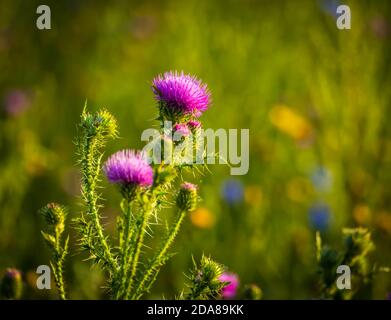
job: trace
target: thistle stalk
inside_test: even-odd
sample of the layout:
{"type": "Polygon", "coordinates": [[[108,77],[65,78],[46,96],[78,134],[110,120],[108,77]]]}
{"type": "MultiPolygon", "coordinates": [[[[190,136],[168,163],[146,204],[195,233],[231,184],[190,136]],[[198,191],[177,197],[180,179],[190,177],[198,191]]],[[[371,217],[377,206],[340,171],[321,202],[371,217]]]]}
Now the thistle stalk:
{"type": "Polygon", "coordinates": [[[143,294],[149,291],[151,287],[156,279],[161,267],[169,257],[168,257],[167,253],[169,249],[173,243],[176,237],[179,232],[181,225],[186,215],[186,210],[180,210],[177,215],[175,220],[167,234],[164,240],[162,245],[155,256],[150,262],[146,268],[146,270],[142,279],[137,286],[134,294],[130,299],[140,299],[143,294]]]}
{"type": "Polygon", "coordinates": [[[152,201],[152,200],[147,201],[144,205],[144,207],[141,211],[140,224],[136,232],[135,246],[131,254],[130,259],[130,271],[129,275],[126,280],[124,299],[128,299],[131,293],[137,270],[137,267],[139,263],[139,259],[141,251],[141,249],[144,244],[144,239],[149,218],[151,214],[153,209],[151,203],[152,201]]]}
{"type": "Polygon", "coordinates": [[[120,268],[118,272],[118,276],[117,278],[119,283],[119,287],[114,294],[115,299],[121,298],[121,293],[125,290],[126,282],[126,271],[129,267],[129,255],[131,251],[132,246],[132,237],[134,233],[135,229],[133,227],[131,205],[130,201],[122,201],[122,208],[124,220],[124,228],[123,233],[120,237],[120,241],[121,263],[120,268]]]}
{"type": "Polygon", "coordinates": [[[117,126],[116,121],[112,115],[106,111],[100,111],[93,114],[88,113],[85,105],[81,118],[80,126],[81,132],[77,142],[78,151],[80,155],[80,162],[82,174],[82,197],[85,203],[87,221],[83,215],[75,221],[79,224],[78,230],[81,237],[80,241],[83,249],[88,250],[90,254],[98,263],[102,263],[107,268],[111,275],[118,269],[117,263],[112,254],[107,239],[104,235],[99,213],[98,206],[99,195],[97,191],[101,166],[101,161],[103,154],[102,150],[108,139],[117,137],[117,126]]]}
{"type": "Polygon", "coordinates": [[[92,217],[93,226],[96,232],[98,242],[104,253],[105,262],[109,265],[112,270],[116,270],[116,263],[111,253],[109,246],[103,233],[103,229],[100,222],[97,203],[98,197],[96,190],[101,164],[101,158],[95,159],[94,158],[96,152],[97,144],[93,137],[86,136],[85,147],[83,151],[82,169],[83,175],[82,187],[83,193],[82,193],[87,209],[87,214],[92,217]]]}

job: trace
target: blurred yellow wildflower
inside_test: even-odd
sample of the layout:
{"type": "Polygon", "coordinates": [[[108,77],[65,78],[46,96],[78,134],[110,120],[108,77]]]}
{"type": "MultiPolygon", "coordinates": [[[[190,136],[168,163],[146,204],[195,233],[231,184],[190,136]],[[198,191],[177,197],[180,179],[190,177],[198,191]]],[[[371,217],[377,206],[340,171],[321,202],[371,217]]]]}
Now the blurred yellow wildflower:
{"type": "Polygon", "coordinates": [[[366,205],[362,204],[356,206],[353,211],[353,217],[357,224],[362,225],[367,225],[369,222],[370,224],[371,217],[371,213],[370,208],[366,205]]]}
{"type": "Polygon", "coordinates": [[[215,224],[216,219],[214,215],[206,208],[201,207],[192,212],[191,211],[190,217],[191,221],[196,227],[204,229],[210,228],[214,226],[215,224]]]}
{"type": "Polygon", "coordinates": [[[313,137],[313,129],[310,123],[302,116],[297,113],[292,109],[287,106],[283,105],[275,105],[271,110],[269,114],[269,118],[273,125],[286,134],[290,136],[294,139],[299,142],[308,141],[313,137]]]}
{"type": "Polygon", "coordinates": [[[391,234],[391,213],[383,211],[378,214],[375,220],[376,226],[380,229],[388,233],[389,234],[391,234]]]}
{"type": "Polygon", "coordinates": [[[312,193],[313,189],[313,188],[309,180],[305,178],[301,177],[297,177],[292,179],[287,183],[286,187],[286,191],[289,198],[291,200],[295,202],[304,202],[308,200],[312,193]]]}
{"type": "Polygon", "coordinates": [[[259,206],[262,202],[263,198],[263,194],[262,190],[259,186],[255,185],[250,185],[245,188],[245,195],[244,193],[246,203],[253,206],[259,206]]]}

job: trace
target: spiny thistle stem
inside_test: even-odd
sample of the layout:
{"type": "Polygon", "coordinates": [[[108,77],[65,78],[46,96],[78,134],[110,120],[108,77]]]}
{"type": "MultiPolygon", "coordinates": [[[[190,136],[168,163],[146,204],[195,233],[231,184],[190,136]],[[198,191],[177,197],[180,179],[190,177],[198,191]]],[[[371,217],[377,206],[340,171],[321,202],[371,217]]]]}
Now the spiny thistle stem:
{"type": "MultiPolygon", "coordinates": [[[[113,138],[117,136],[116,127],[116,122],[112,115],[105,111],[100,111],[95,114],[88,114],[85,107],[81,117],[81,124],[82,132],[78,141],[78,145],[81,158],[80,162],[82,170],[82,197],[85,203],[87,214],[91,219],[94,235],[96,239],[95,244],[87,246],[94,257],[98,257],[104,260],[104,265],[108,266],[111,273],[115,272],[117,268],[117,263],[112,254],[106,238],[103,233],[103,228],[100,221],[100,217],[97,204],[99,197],[97,190],[97,185],[101,168],[101,161],[103,153],[101,151],[105,144],[107,138],[113,138]]],[[[82,231],[82,241],[83,242],[83,230],[82,231]]]]}
{"type": "Polygon", "coordinates": [[[61,259],[55,259],[57,260],[55,264],[51,263],[51,267],[53,271],[56,285],[61,300],[66,300],[66,294],[65,287],[63,279],[63,261],[64,257],[59,258],[61,259]]]}
{"type": "Polygon", "coordinates": [[[131,255],[130,260],[130,273],[128,277],[126,282],[124,298],[128,299],[132,291],[133,284],[136,273],[142,246],[144,243],[144,239],[148,223],[148,220],[152,212],[152,207],[151,203],[155,200],[148,200],[152,202],[145,203],[144,207],[141,211],[140,224],[136,232],[135,247],[131,255]]]}
{"type": "Polygon", "coordinates": [[[159,272],[160,268],[168,258],[167,253],[169,249],[173,243],[180,229],[182,223],[186,215],[187,211],[183,210],[180,210],[177,215],[175,220],[167,234],[164,240],[162,245],[157,253],[146,268],[145,274],[140,282],[136,288],[132,299],[139,299],[144,293],[149,291],[154,282],[159,272]]]}
{"type": "Polygon", "coordinates": [[[116,264],[113,258],[107,242],[105,236],[104,238],[103,229],[101,225],[97,207],[97,202],[98,196],[96,192],[96,182],[98,178],[98,170],[96,169],[100,167],[100,159],[94,160],[94,148],[96,148],[96,143],[92,137],[86,137],[86,140],[84,154],[85,156],[82,162],[82,169],[84,176],[82,184],[83,191],[83,196],[85,200],[87,209],[87,213],[92,217],[93,226],[97,233],[99,243],[102,248],[104,252],[104,256],[108,265],[114,270],[116,269],[116,264]],[[94,167],[94,161],[98,162],[94,167]]]}
{"type": "Polygon", "coordinates": [[[119,287],[114,294],[115,299],[119,299],[121,297],[121,293],[125,290],[126,282],[126,272],[129,268],[130,261],[129,257],[132,247],[131,240],[135,230],[135,228],[133,228],[134,220],[132,221],[131,203],[127,201],[123,201],[122,206],[123,215],[124,219],[124,227],[123,234],[120,240],[121,264],[120,268],[118,272],[118,276],[117,279],[119,283],[119,287]]]}

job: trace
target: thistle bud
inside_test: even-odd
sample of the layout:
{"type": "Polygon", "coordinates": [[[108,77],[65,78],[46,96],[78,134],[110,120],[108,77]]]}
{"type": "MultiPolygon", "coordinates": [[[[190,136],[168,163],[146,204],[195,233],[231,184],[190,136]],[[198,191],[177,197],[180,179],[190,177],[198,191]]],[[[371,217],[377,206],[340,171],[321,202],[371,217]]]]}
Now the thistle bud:
{"type": "Polygon", "coordinates": [[[225,284],[225,283],[220,280],[224,270],[223,266],[217,263],[208,257],[202,256],[200,265],[197,265],[194,261],[194,269],[189,277],[191,281],[189,285],[190,291],[186,297],[186,299],[192,300],[205,299],[216,299],[220,295],[221,291],[225,284]]]}
{"type": "Polygon", "coordinates": [[[253,284],[248,284],[250,285],[246,285],[243,292],[243,298],[247,300],[260,300],[262,297],[262,291],[257,285],[253,284]]]}
{"type": "Polygon", "coordinates": [[[59,233],[61,234],[64,230],[65,221],[66,215],[66,208],[56,203],[50,203],[43,207],[40,211],[44,218],[47,225],[55,230],[59,233]]]}
{"type": "Polygon", "coordinates": [[[177,196],[176,203],[178,208],[185,211],[193,211],[196,209],[197,201],[197,186],[193,184],[186,182],[181,185],[181,186],[177,196]]]}
{"type": "Polygon", "coordinates": [[[1,282],[1,296],[2,296],[8,299],[18,299],[21,297],[22,293],[22,276],[20,271],[16,269],[12,268],[7,268],[4,276],[1,282]]]}
{"type": "Polygon", "coordinates": [[[92,136],[99,135],[103,137],[114,138],[117,136],[117,122],[113,115],[109,113],[109,112],[105,110],[101,110],[93,114],[87,112],[85,107],[81,116],[81,121],[80,126],[86,131],[87,135],[92,136]]]}
{"type": "Polygon", "coordinates": [[[366,229],[362,228],[351,229],[345,228],[347,229],[343,229],[344,239],[347,252],[347,255],[351,258],[365,255],[374,248],[373,242],[371,240],[371,236],[370,232],[366,229]]]}

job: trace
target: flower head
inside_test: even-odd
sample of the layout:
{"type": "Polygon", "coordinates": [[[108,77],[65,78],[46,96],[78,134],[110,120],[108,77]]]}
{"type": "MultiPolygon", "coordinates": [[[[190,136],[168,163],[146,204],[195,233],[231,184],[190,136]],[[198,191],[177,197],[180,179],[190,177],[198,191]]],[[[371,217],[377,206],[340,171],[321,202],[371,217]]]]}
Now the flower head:
{"type": "Polygon", "coordinates": [[[245,300],[260,300],[262,297],[262,291],[260,287],[259,287],[255,284],[251,284],[245,286],[243,294],[245,300]]]}
{"type": "Polygon", "coordinates": [[[201,128],[201,122],[197,120],[189,120],[187,124],[190,129],[192,130],[196,130],[200,128],[201,128]]]}
{"type": "Polygon", "coordinates": [[[233,273],[224,272],[218,279],[222,282],[229,282],[222,290],[222,297],[225,299],[231,299],[235,297],[237,293],[237,289],[239,285],[239,280],[237,275],[233,273]]]}
{"type": "Polygon", "coordinates": [[[184,123],[178,123],[180,124],[175,124],[173,130],[174,128],[174,133],[178,133],[179,134],[183,137],[187,137],[191,133],[189,127],[184,123]]]}
{"type": "Polygon", "coordinates": [[[50,203],[43,207],[40,211],[44,218],[48,226],[55,229],[56,230],[61,234],[64,230],[64,226],[65,220],[67,213],[66,208],[56,203],[50,203]]]}
{"type": "Polygon", "coordinates": [[[88,136],[99,136],[103,138],[117,138],[117,129],[118,125],[116,120],[112,114],[105,110],[101,110],[95,113],[91,113],[87,112],[87,108],[85,104],[85,107],[81,116],[81,120],[80,125],[88,136]]]}
{"type": "Polygon", "coordinates": [[[187,74],[175,72],[167,72],[162,76],[161,74],[155,78],[152,83],[152,89],[155,95],[156,100],[161,103],[161,111],[166,117],[171,118],[178,116],[188,115],[198,117],[205,111],[208,109],[210,102],[210,93],[206,84],[203,83],[195,77],[187,74]]]}
{"type": "Polygon", "coordinates": [[[5,273],[1,282],[0,292],[0,296],[1,295],[8,299],[18,299],[21,297],[23,284],[22,283],[22,275],[20,271],[16,269],[12,268],[8,268],[5,273]]]}
{"type": "Polygon", "coordinates": [[[145,159],[143,153],[131,150],[121,150],[110,156],[104,165],[103,169],[107,177],[110,182],[120,184],[124,186],[133,186],[148,187],[152,185],[153,181],[153,171],[151,167],[145,159]]]}
{"type": "Polygon", "coordinates": [[[197,186],[193,184],[188,182],[183,182],[185,183],[181,184],[180,189],[178,193],[176,202],[178,207],[182,210],[189,211],[193,211],[196,209],[197,203],[197,186]]]}

